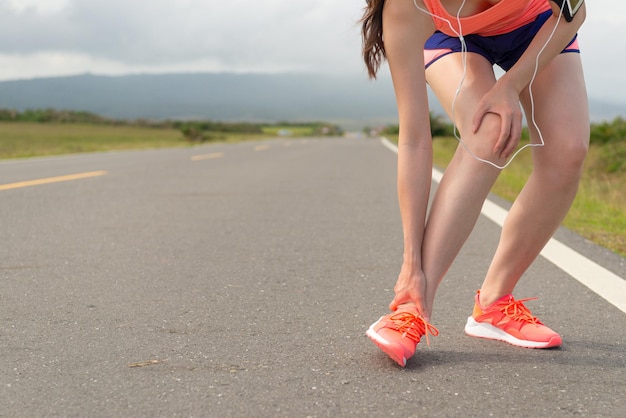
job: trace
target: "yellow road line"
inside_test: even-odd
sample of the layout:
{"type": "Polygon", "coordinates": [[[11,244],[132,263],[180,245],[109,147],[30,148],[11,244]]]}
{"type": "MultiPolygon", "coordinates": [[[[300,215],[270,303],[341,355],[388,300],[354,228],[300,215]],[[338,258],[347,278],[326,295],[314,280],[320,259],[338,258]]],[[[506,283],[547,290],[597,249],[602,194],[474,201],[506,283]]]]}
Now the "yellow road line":
{"type": "Polygon", "coordinates": [[[213,159],[222,158],[224,157],[224,153],[218,152],[219,153],[215,153],[200,155],[198,155],[191,157],[192,162],[193,161],[199,161],[213,159]]]}
{"type": "Polygon", "coordinates": [[[255,151],[265,151],[269,149],[270,147],[266,145],[255,146],[255,151]]]}
{"type": "Polygon", "coordinates": [[[6,184],[0,185],[0,191],[14,189],[47,184],[61,182],[77,180],[91,178],[101,176],[108,174],[106,171],[95,171],[93,172],[89,172],[55,177],[33,180],[6,184]]]}

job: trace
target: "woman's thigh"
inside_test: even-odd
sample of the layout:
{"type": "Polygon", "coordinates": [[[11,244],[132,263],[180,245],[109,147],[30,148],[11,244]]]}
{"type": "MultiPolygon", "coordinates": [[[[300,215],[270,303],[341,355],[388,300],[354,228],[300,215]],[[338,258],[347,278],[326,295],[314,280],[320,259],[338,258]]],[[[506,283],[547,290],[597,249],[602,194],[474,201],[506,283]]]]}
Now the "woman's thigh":
{"type": "Polygon", "coordinates": [[[500,131],[500,117],[495,114],[487,114],[484,118],[478,131],[474,133],[472,129],[472,122],[478,103],[496,82],[492,64],[480,54],[466,53],[465,70],[463,62],[463,53],[452,53],[441,58],[428,67],[426,71],[426,78],[429,85],[437,97],[440,103],[457,128],[462,141],[475,155],[499,163],[504,162],[494,155],[492,151],[500,131]]]}
{"type": "Polygon", "coordinates": [[[534,158],[535,166],[539,168],[547,165],[575,169],[582,164],[588,148],[590,124],[587,96],[580,56],[575,53],[562,53],[556,57],[537,75],[535,81],[521,94],[521,99],[527,118],[532,143],[546,142],[544,147],[534,148],[534,158]]]}

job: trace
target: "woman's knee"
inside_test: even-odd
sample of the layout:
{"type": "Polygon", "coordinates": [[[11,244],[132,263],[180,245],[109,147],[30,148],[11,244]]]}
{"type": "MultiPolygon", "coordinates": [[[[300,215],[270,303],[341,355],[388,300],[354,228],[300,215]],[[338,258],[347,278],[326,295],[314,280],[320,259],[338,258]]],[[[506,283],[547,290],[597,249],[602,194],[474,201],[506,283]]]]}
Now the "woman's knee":
{"type": "Polygon", "coordinates": [[[565,152],[566,156],[565,160],[567,165],[574,170],[581,171],[589,149],[589,136],[576,138],[572,141],[568,141],[565,147],[565,152]]]}
{"type": "Polygon", "coordinates": [[[552,146],[547,147],[548,158],[551,164],[555,166],[560,170],[577,172],[581,171],[589,149],[589,135],[582,133],[564,133],[560,141],[552,146]]]}
{"type": "Polygon", "coordinates": [[[494,150],[501,131],[501,123],[500,116],[488,112],[484,117],[478,130],[475,134],[469,130],[464,128],[461,132],[461,138],[463,145],[471,151],[470,157],[474,160],[478,158],[489,161],[498,165],[506,164],[506,159],[500,157],[494,150]]]}
{"type": "Polygon", "coordinates": [[[536,150],[534,171],[541,173],[556,187],[565,188],[569,186],[577,186],[582,173],[585,160],[589,147],[588,135],[586,136],[579,134],[571,134],[567,137],[565,137],[557,144],[549,144],[549,138],[546,138],[547,145],[544,149],[540,148],[536,150]]]}

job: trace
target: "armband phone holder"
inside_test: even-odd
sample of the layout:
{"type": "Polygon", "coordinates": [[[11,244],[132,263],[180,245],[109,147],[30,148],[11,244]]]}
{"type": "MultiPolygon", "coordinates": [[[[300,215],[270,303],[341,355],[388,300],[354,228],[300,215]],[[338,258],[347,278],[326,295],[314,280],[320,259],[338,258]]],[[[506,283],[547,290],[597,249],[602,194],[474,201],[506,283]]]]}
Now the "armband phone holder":
{"type": "Polygon", "coordinates": [[[551,0],[556,3],[563,12],[563,16],[564,16],[567,22],[571,22],[581,6],[584,2],[584,0],[551,0]]]}

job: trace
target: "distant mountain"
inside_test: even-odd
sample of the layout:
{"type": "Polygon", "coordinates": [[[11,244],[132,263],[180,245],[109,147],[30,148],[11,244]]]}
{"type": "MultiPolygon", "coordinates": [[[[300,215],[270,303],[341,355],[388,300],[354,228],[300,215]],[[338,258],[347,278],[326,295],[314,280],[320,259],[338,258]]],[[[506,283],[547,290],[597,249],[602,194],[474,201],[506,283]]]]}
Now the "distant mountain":
{"type": "MultiPolygon", "coordinates": [[[[207,119],[225,121],[328,121],[348,126],[363,126],[396,121],[396,107],[391,82],[387,76],[370,82],[365,75],[353,76],[337,76],[306,74],[256,74],[202,73],[192,74],[105,76],[85,75],[0,82],[0,108],[24,109],[47,108],[88,111],[107,117],[125,119],[207,119]]],[[[611,119],[618,115],[626,115],[626,104],[614,104],[591,101],[593,119],[611,119]]],[[[430,99],[435,114],[444,114],[435,99],[430,99]]]]}
{"type": "Polygon", "coordinates": [[[613,120],[618,117],[626,118],[626,103],[617,103],[598,100],[592,98],[589,100],[590,114],[592,122],[607,121],[613,120]]]}
{"type": "Polygon", "coordinates": [[[0,108],[11,108],[21,110],[31,108],[51,108],[89,111],[106,117],[130,119],[144,118],[149,119],[208,119],[226,121],[244,120],[249,121],[300,121],[324,120],[365,122],[379,120],[394,120],[396,116],[395,103],[390,81],[383,79],[372,83],[364,76],[349,77],[302,74],[241,74],[219,73],[207,74],[133,75],[112,77],[87,75],[0,82],[0,108]]]}

